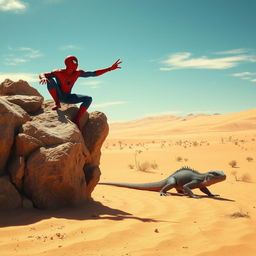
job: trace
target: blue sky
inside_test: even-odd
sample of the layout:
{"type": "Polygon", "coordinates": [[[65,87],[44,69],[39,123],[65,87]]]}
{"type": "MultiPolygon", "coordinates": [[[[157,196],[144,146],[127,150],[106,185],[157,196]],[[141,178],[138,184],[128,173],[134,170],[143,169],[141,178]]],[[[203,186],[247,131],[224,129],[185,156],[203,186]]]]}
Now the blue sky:
{"type": "Polygon", "coordinates": [[[230,113],[255,108],[256,82],[256,17],[256,1],[250,0],[107,0],[0,0],[0,82],[8,77],[14,80],[24,79],[41,92],[46,99],[50,99],[46,86],[38,84],[38,74],[64,67],[63,59],[70,54],[79,58],[79,68],[90,71],[108,67],[119,58],[123,61],[122,68],[94,78],[80,78],[74,86],[73,92],[93,96],[93,103],[89,111],[97,110],[105,112],[110,122],[130,120],[157,115],[185,115],[191,113],[230,113]]]}

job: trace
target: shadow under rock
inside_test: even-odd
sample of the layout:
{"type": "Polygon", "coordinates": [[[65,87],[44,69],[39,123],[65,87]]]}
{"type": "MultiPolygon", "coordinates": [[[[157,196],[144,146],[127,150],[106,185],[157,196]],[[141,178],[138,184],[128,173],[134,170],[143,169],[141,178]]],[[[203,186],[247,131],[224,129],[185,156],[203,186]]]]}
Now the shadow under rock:
{"type": "Polygon", "coordinates": [[[69,208],[65,208],[54,210],[25,209],[8,210],[0,212],[0,227],[5,227],[25,225],[29,225],[38,222],[42,220],[53,218],[61,218],[79,220],[106,219],[120,221],[126,219],[134,219],[143,222],[159,222],[161,221],[149,218],[143,218],[134,216],[130,213],[121,210],[108,207],[99,202],[94,201],[90,201],[79,207],[69,208]]]}

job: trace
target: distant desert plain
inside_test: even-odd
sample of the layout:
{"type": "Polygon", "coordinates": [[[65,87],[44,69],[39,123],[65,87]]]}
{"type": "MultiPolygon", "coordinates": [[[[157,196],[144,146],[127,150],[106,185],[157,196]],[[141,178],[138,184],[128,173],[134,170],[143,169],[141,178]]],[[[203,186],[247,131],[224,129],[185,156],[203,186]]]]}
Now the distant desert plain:
{"type": "Polygon", "coordinates": [[[169,116],[152,117],[133,121],[110,124],[110,132],[102,148],[101,165],[101,181],[142,183],[161,180],[183,166],[188,166],[200,172],[206,172],[210,170],[223,170],[227,176],[226,180],[209,187],[211,193],[221,195],[212,199],[196,189],[192,192],[203,197],[196,199],[180,195],[174,190],[170,190],[171,195],[160,197],[159,193],[117,187],[98,185],[93,193],[94,201],[80,207],[71,209],[51,210],[24,209],[0,213],[0,256],[54,256],[158,256],[178,256],[182,255],[197,256],[241,256],[256,256],[256,109],[236,113],[207,115],[169,116]]]}

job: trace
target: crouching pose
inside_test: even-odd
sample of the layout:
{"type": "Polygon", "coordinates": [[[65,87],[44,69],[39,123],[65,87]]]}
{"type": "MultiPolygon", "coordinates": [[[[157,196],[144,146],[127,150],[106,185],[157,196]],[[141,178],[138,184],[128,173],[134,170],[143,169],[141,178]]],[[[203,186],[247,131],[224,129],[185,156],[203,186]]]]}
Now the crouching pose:
{"type": "Polygon", "coordinates": [[[93,71],[92,72],[88,71],[78,70],[78,59],[74,56],[68,56],[64,61],[67,68],[54,71],[47,73],[43,73],[39,75],[40,84],[47,84],[48,90],[56,104],[51,108],[54,110],[61,108],[60,102],[72,104],[82,103],[74,120],[80,130],[81,130],[80,124],[80,120],[83,115],[89,107],[92,101],[92,97],[83,95],[76,94],[72,94],[71,91],[74,84],[79,77],[90,77],[99,76],[107,72],[120,68],[121,61],[117,60],[111,67],[105,69],[93,71]]]}

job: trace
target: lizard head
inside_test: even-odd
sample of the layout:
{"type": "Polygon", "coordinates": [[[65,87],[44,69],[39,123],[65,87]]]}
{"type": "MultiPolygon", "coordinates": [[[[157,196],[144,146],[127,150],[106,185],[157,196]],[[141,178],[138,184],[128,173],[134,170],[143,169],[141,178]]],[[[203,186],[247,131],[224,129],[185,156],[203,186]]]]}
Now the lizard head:
{"type": "Polygon", "coordinates": [[[226,176],[224,172],[223,171],[219,171],[215,170],[216,171],[209,171],[207,174],[203,183],[204,183],[204,185],[208,186],[225,180],[226,178],[226,176]]]}

